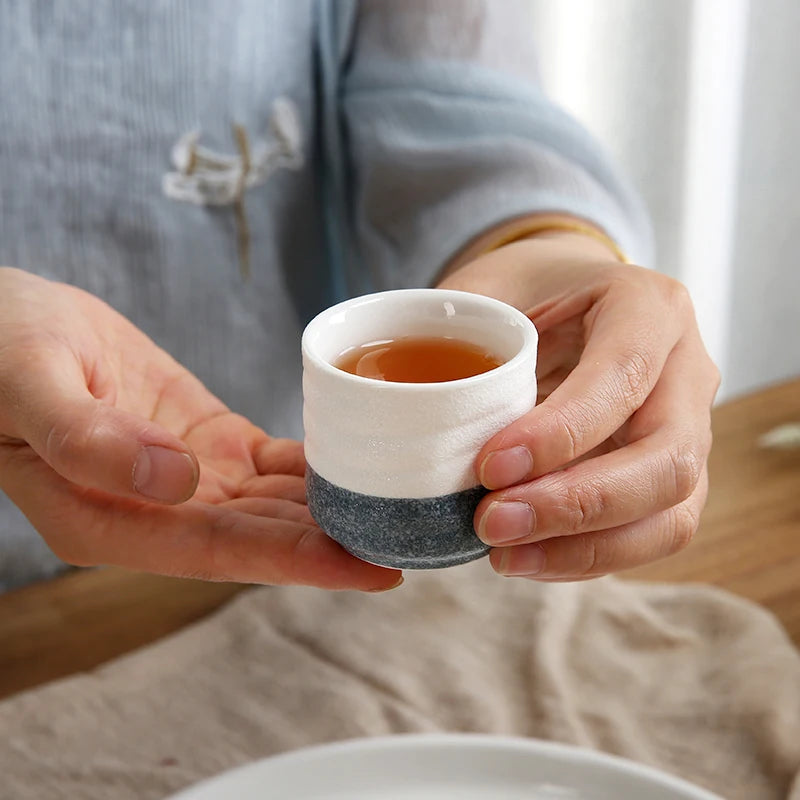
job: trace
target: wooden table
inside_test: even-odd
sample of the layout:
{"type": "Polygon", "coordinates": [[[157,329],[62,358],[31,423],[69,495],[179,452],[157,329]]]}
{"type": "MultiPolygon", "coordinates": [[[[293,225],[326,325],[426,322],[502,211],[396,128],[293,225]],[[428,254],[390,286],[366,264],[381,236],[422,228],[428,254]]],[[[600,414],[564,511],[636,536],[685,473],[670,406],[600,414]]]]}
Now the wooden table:
{"type": "Polygon", "coordinates": [[[763,447],[759,442],[761,437],[780,426],[800,423],[800,378],[729,402],[716,408],[712,415],[714,442],[709,463],[710,483],[709,498],[695,540],[684,550],[674,556],[627,573],[639,579],[665,581],[688,581],[712,583],[762,604],[777,615],[794,641],[800,646],[800,446],[784,449],[763,447]]]}
{"type": "MultiPolygon", "coordinates": [[[[700,531],[691,546],[672,558],[627,573],[636,579],[710,582],[763,604],[779,617],[796,643],[800,643],[800,449],[763,449],[758,438],[781,424],[800,423],[800,379],[722,405],[713,412],[715,443],[710,463],[711,491],[700,531]]],[[[112,569],[80,571],[0,597],[0,697],[75,672],[88,669],[174,631],[214,610],[246,587],[164,578],[112,569]]]]}

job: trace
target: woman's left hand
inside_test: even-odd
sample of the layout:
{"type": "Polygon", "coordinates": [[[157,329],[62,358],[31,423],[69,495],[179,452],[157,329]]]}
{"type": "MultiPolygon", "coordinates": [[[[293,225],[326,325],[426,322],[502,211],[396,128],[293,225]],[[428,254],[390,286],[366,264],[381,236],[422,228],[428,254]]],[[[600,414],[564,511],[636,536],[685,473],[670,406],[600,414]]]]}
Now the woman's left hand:
{"type": "Polygon", "coordinates": [[[719,385],[719,374],[704,348],[688,293],[680,283],[656,272],[620,263],[604,245],[587,234],[552,232],[506,245],[450,271],[439,286],[494,296],[525,311],[539,330],[539,403],[532,411],[493,437],[479,453],[475,467],[482,484],[491,490],[477,508],[475,523],[479,537],[494,548],[490,556],[493,569],[504,575],[559,581],[586,579],[636,566],[675,553],[691,540],[707,496],[707,459],[711,445],[710,408],[719,385]]]}

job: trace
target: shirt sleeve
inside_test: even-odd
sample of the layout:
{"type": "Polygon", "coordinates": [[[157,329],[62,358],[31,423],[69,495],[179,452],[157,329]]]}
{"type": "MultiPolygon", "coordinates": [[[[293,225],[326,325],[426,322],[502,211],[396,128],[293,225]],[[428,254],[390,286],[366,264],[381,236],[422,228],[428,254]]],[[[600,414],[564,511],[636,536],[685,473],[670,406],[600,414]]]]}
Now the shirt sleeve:
{"type": "Polygon", "coordinates": [[[363,279],[360,290],[429,285],[449,259],[474,236],[510,218],[537,212],[567,213],[590,221],[606,232],[634,261],[647,264],[653,256],[648,217],[637,195],[619,175],[597,142],[573,119],[547,99],[538,84],[531,15],[526,0],[363,0],[355,7],[348,57],[342,61],[338,85],[338,114],[342,132],[342,169],[347,187],[351,259],[356,259],[363,279]]]}

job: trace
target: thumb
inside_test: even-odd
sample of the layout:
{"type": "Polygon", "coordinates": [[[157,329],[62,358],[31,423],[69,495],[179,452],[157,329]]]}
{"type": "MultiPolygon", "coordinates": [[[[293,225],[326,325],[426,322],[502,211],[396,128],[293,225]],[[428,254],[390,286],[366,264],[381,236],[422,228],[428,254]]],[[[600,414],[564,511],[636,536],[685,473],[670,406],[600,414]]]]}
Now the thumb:
{"type": "Polygon", "coordinates": [[[84,487],[100,489],[118,495],[171,504],[183,502],[193,495],[199,479],[199,467],[195,456],[180,439],[153,422],[94,398],[87,389],[82,375],[69,375],[62,363],[55,375],[44,370],[16,381],[15,400],[4,414],[14,437],[23,439],[51,467],[70,482],[84,487]]]}

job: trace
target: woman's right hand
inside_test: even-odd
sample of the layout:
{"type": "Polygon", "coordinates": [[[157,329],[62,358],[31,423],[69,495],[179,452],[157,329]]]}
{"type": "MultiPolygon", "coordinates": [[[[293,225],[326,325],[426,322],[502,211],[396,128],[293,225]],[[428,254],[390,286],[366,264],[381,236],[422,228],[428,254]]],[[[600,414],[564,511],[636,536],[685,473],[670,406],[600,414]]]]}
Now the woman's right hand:
{"type": "Polygon", "coordinates": [[[126,319],[97,298],[71,286],[55,283],[16,269],[0,268],[0,487],[16,503],[59,557],[76,565],[112,564],[158,573],[217,580],[281,584],[306,584],[332,589],[383,590],[398,584],[400,573],[362,562],[346,553],[314,524],[305,504],[302,443],[273,438],[225,406],[193,376],[126,319]]]}

